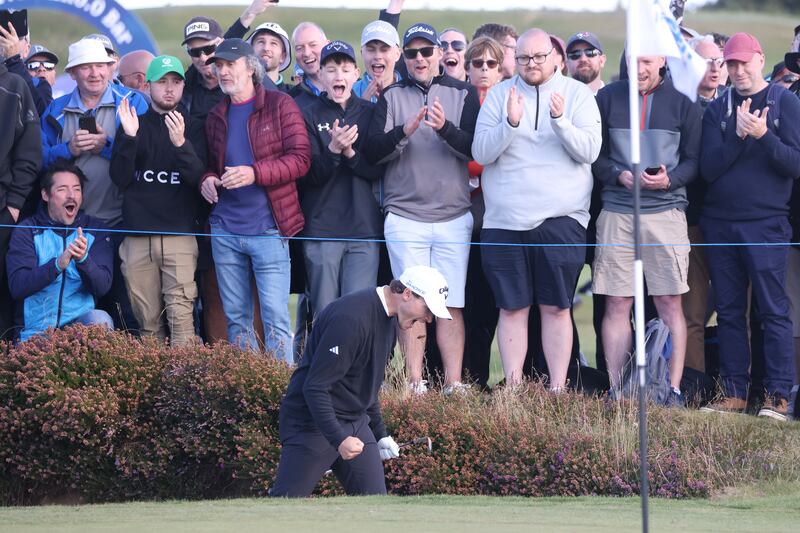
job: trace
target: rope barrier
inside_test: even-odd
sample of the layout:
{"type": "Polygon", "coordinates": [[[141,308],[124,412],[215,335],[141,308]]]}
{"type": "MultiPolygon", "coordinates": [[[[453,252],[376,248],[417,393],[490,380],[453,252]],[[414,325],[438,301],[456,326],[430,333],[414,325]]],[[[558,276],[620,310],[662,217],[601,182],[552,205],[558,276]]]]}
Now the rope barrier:
{"type": "MultiPolygon", "coordinates": [[[[88,228],[82,228],[83,232],[108,233],[147,236],[172,236],[205,237],[215,238],[220,237],[238,237],[327,242],[356,242],[379,243],[430,244],[465,245],[476,246],[544,247],[581,247],[585,248],[616,247],[634,247],[633,243],[518,243],[458,241],[442,241],[356,238],[336,237],[319,237],[297,236],[290,237],[270,235],[249,235],[155,231],[102,228],[88,228]]],[[[800,247],[800,242],[747,242],[739,243],[641,243],[642,247],[673,247],[680,246],[703,247],[722,247],[726,246],[739,247],[753,246],[762,247],[780,246],[778,247],[795,246],[800,247]]],[[[11,228],[64,230],[63,226],[18,225],[0,224],[0,228],[11,228]]],[[[77,229],[76,226],[68,229],[77,229]]]]}

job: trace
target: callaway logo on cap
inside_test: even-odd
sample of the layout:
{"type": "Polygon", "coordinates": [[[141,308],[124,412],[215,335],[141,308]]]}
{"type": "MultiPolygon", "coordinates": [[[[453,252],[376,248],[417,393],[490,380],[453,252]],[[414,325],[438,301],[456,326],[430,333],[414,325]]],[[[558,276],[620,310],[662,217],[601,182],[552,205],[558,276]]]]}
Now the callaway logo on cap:
{"type": "Polygon", "coordinates": [[[326,45],[322,50],[320,56],[320,64],[322,65],[332,56],[337,55],[341,55],[346,57],[356,64],[355,52],[353,48],[346,42],[339,40],[334,40],[326,45]]]}
{"type": "Polygon", "coordinates": [[[432,314],[439,318],[453,319],[447,308],[446,301],[449,290],[446,280],[440,272],[434,268],[427,266],[418,265],[407,268],[401,275],[399,279],[404,285],[414,293],[424,299],[425,302],[432,314]]]}

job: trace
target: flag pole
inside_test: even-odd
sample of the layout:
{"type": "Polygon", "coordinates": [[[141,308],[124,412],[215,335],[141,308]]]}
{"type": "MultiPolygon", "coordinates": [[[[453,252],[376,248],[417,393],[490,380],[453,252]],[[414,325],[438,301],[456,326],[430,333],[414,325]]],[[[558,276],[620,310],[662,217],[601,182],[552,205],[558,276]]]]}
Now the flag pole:
{"type": "Polygon", "coordinates": [[[639,99],[637,77],[637,61],[641,45],[638,31],[634,31],[634,27],[639,19],[639,0],[630,0],[627,15],[627,42],[630,122],[631,144],[630,148],[633,179],[634,213],[633,217],[634,227],[634,315],[635,351],[639,382],[639,437],[640,459],[640,491],[642,518],[642,532],[647,533],[649,529],[648,510],[649,487],[647,449],[646,378],[646,360],[644,348],[644,294],[643,267],[641,251],[640,217],[641,213],[640,198],[641,191],[640,174],[640,148],[639,99]]]}

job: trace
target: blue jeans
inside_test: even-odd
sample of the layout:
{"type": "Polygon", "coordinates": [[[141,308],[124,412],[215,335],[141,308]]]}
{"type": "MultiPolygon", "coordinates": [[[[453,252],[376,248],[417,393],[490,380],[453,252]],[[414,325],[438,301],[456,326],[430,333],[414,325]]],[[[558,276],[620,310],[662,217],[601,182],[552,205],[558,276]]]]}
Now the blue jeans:
{"type": "Polygon", "coordinates": [[[98,309],[94,309],[87,312],[73,320],[70,324],[80,324],[89,326],[92,325],[100,325],[104,326],[109,330],[113,330],[114,326],[113,319],[106,311],[98,309]]]}
{"type": "Polygon", "coordinates": [[[251,277],[255,277],[265,338],[265,351],[288,363],[292,362],[291,345],[291,329],[288,308],[290,285],[290,263],[288,242],[280,238],[278,230],[269,230],[262,236],[233,235],[219,225],[211,224],[212,250],[221,299],[227,323],[228,341],[244,349],[258,350],[259,346],[253,328],[253,305],[251,289],[251,277]]]}

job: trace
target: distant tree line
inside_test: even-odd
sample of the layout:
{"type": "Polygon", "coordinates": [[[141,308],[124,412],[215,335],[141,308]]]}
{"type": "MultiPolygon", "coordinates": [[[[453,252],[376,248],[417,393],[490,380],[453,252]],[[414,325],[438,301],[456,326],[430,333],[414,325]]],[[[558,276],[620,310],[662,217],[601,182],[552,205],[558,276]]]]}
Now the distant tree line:
{"type": "Polygon", "coordinates": [[[709,8],[716,9],[748,11],[756,11],[800,13],[800,2],[797,0],[718,0],[709,8]]]}

